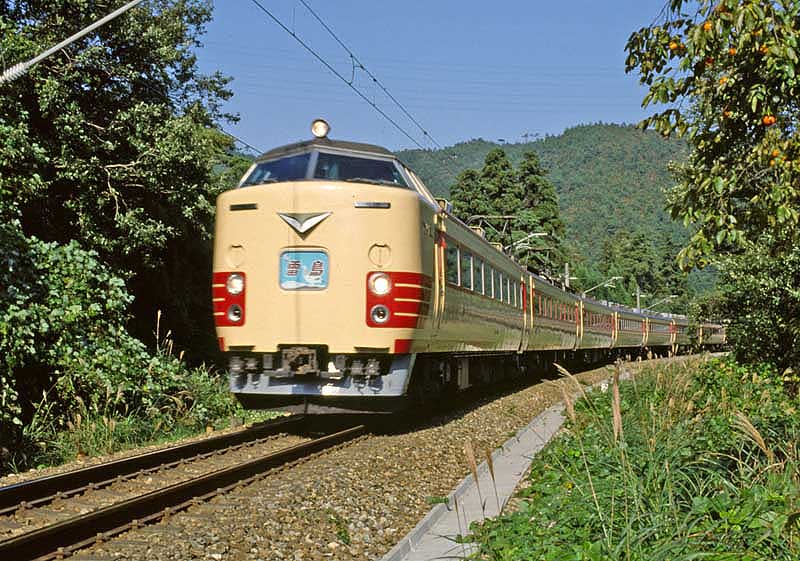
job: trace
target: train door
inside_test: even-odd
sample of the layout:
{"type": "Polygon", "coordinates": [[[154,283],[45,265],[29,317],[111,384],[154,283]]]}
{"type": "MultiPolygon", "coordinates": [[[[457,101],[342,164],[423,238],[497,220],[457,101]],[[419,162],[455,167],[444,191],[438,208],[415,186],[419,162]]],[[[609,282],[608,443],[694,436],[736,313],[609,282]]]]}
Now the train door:
{"type": "Polygon", "coordinates": [[[532,300],[529,296],[533,294],[532,287],[532,279],[530,276],[527,284],[524,274],[521,279],[520,288],[520,293],[523,322],[522,334],[518,350],[521,353],[527,350],[528,343],[532,326],[532,300]]]}
{"type": "Polygon", "coordinates": [[[434,282],[433,309],[434,319],[433,324],[434,334],[439,330],[444,313],[446,292],[446,254],[447,242],[445,234],[445,217],[440,213],[434,217],[435,226],[434,245],[434,282]]]}
{"type": "Polygon", "coordinates": [[[677,325],[675,320],[671,318],[669,327],[670,335],[669,342],[672,354],[677,354],[677,325]]]}
{"type": "Polygon", "coordinates": [[[612,341],[611,348],[615,347],[618,339],[619,333],[619,316],[618,312],[613,312],[612,317],[612,341]]]}

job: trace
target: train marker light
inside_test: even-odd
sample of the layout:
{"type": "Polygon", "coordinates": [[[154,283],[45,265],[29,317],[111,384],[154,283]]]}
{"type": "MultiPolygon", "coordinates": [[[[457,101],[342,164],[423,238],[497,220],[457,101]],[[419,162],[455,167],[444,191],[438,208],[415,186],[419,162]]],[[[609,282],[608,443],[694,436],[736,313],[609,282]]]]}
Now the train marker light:
{"type": "Polygon", "coordinates": [[[321,119],[317,119],[312,122],[311,131],[314,137],[319,138],[326,138],[329,132],[330,128],[329,124],[325,120],[321,119]]]}
{"type": "Polygon", "coordinates": [[[230,321],[234,323],[237,323],[241,321],[243,316],[242,310],[240,306],[235,303],[228,308],[227,312],[227,316],[230,321]]]}
{"type": "Polygon", "coordinates": [[[383,296],[387,294],[391,291],[392,285],[391,281],[388,275],[384,273],[379,272],[370,275],[368,285],[371,292],[376,295],[383,296]]]}
{"type": "Polygon", "coordinates": [[[234,295],[240,294],[244,290],[244,286],[245,282],[243,276],[237,273],[232,273],[228,278],[226,282],[226,288],[229,294],[234,295]]]}
{"type": "Polygon", "coordinates": [[[370,312],[370,316],[373,322],[377,324],[383,324],[390,320],[390,314],[389,309],[385,306],[380,304],[373,307],[370,312]]]}

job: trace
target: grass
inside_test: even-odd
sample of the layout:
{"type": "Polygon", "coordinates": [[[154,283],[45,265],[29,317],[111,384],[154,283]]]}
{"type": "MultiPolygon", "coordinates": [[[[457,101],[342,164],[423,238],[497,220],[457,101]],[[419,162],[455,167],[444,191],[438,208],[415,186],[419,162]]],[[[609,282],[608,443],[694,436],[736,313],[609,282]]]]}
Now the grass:
{"type": "Polygon", "coordinates": [[[228,391],[226,384],[220,383],[218,393],[206,398],[231,402],[227,406],[218,408],[231,413],[206,423],[199,423],[190,409],[173,419],[166,417],[149,418],[136,411],[120,416],[116,401],[120,399],[119,395],[108,395],[105,410],[91,411],[80,403],[78,409],[64,422],[52,415],[50,409],[56,405],[43,399],[32,422],[24,428],[26,439],[33,444],[33,449],[9,458],[0,468],[0,474],[20,472],[33,468],[39,469],[64,464],[81,458],[113,454],[118,452],[176,441],[227,428],[260,422],[274,418],[283,414],[275,411],[248,411],[243,409],[228,391]]]}
{"type": "Polygon", "coordinates": [[[798,402],[781,376],[767,367],[743,367],[729,361],[714,361],[702,365],[694,363],[643,368],[635,381],[616,383],[616,374],[607,392],[596,391],[574,404],[574,418],[567,421],[567,429],[534,460],[515,512],[473,526],[470,538],[480,549],[474,558],[490,560],[588,561],[613,559],[643,561],[706,559],[747,561],[800,559],[798,524],[800,520],[800,458],[796,445],[800,427],[798,402]]]}

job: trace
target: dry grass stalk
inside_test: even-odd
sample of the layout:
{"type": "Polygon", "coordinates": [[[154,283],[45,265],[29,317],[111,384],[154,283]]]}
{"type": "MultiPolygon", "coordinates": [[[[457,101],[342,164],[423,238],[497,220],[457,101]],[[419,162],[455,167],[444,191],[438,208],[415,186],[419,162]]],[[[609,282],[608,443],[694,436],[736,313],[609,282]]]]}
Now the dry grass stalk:
{"type": "Polygon", "coordinates": [[[485,449],[485,455],[487,464],[492,482],[497,506],[497,513],[500,514],[501,509],[499,501],[499,494],[497,489],[496,482],[493,460],[492,453],[490,449],[485,449]]]}
{"type": "MultiPolygon", "coordinates": [[[[458,499],[456,495],[453,495],[453,500],[454,508],[456,513],[459,530],[459,536],[463,536],[464,534],[459,506],[458,503],[458,499]]],[[[466,547],[464,541],[460,540],[463,555],[466,559],[466,547]]],[[[465,514],[465,523],[466,521],[466,512],[465,514]]]]}
{"type": "Polygon", "coordinates": [[[773,451],[767,447],[766,443],[762,435],[745,414],[738,412],[735,415],[736,419],[734,424],[738,431],[755,443],[767,457],[770,463],[775,462],[775,456],[773,451]]]}
{"type": "Polygon", "coordinates": [[[560,365],[554,362],[555,367],[560,374],[568,379],[573,382],[576,387],[580,392],[582,397],[585,398],[587,397],[582,385],[567,369],[560,365]]]}
{"type": "Polygon", "coordinates": [[[477,465],[475,457],[474,450],[471,440],[465,440],[464,450],[468,465],[473,476],[481,505],[482,513],[484,509],[484,503],[479,483],[477,465]]]}
{"type": "Polygon", "coordinates": [[[564,383],[560,383],[559,387],[561,391],[563,402],[564,402],[567,414],[570,421],[574,423],[576,420],[576,415],[572,399],[564,383]]]}
{"type": "Polygon", "coordinates": [[[618,364],[614,372],[612,383],[612,406],[613,428],[614,438],[615,442],[619,442],[623,437],[620,394],[619,389],[619,377],[620,369],[618,364]]]}

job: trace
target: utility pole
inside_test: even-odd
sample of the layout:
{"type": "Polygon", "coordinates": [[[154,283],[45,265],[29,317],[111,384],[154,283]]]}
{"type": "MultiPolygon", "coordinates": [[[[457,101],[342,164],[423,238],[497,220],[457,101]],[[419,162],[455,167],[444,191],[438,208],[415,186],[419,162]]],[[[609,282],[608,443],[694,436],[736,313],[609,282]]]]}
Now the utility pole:
{"type": "Polygon", "coordinates": [[[570,270],[569,263],[565,261],[564,270],[564,283],[566,288],[570,288],[570,270]]]}

